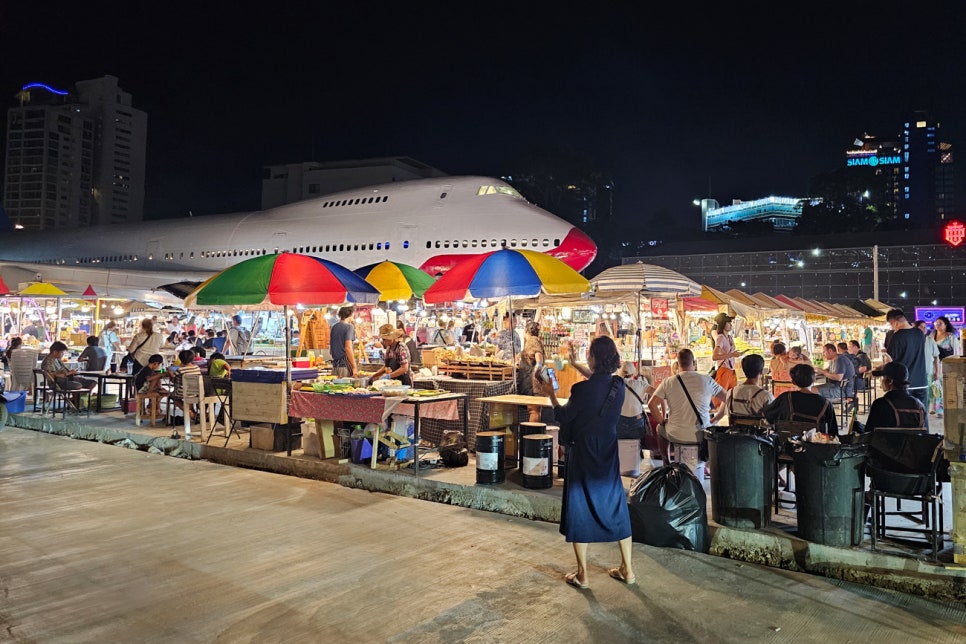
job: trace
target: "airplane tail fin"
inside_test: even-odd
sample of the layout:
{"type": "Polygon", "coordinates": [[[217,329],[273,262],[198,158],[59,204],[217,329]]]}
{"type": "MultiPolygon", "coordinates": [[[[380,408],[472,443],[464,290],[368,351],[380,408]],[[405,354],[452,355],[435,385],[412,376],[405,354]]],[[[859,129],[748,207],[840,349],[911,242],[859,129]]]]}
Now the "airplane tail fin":
{"type": "Polygon", "coordinates": [[[13,230],[13,224],[3,207],[0,203],[0,230],[13,230]]]}

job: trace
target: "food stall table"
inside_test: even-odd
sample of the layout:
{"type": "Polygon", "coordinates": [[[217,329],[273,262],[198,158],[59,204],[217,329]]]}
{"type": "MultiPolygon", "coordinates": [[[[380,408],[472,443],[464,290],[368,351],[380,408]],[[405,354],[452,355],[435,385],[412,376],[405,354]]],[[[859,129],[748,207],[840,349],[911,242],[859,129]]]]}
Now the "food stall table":
{"type": "MultiPolygon", "coordinates": [[[[380,424],[392,414],[412,416],[414,423],[414,441],[417,448],[420,440],[420,417],[460,420],[465,441],[468,427],[468,394],[448,393],[430,397],[412,397],[355,396],[301,391],[292,391],[288,409],[290,417],[313,418],[322,444],[322,421],[345,421],[380,424]]],[[[375,436],[373,448],[373,466],[376,460],[378,436],[375,436]]],[[[414,449],[414,456],[418,459],[418,449],[414,449]]],[[[418,467],[413,470],[418,478],[418,467]]]]}
{"type": "MultiPolygon", "coordinates": [[[[477,432],[486,431],[489,427],[489,421],[484,411],[484,404],[479,401],[480,398],[511,393],[515,387],[514,381],[470,380],[445,376],[435,376],[424,378],[417,378],[413,384],[416,389],[442,389],[449,392],[462,393],[469,395],[469,426],[466,440],[469,451],[475,452],[477,432]]],[[[445,430],[454,428],[454,421],[431,418],[423,420],[421,428],[422,436],[433,442],[439,443],[445,430]]]]}
{"type": "MultiPolygon", "coordinates": [[[[509,428],[506,440],[506,461],[508,466],[515,465],[518,455],[520,416],[530,406],[551,407],[550,397],[516,394],[503,395],[480,398],[478,402],[485,403],[488,408],[489,429],[494,430],[509,428]]],[[[559,404],[563,405],[567,403],[567,399],[558,399],[559,404]]]]}

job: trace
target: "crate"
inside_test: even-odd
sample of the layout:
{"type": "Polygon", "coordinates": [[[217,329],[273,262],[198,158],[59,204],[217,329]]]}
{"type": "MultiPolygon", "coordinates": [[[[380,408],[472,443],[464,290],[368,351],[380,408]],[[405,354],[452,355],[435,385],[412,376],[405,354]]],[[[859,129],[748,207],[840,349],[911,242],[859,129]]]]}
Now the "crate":
{"type": "Polygon", "coordinates": [[[288,422],[286,387],[286,383],[265,383],[235,382],[233,377],[232,392],[232,407],[231,414],[233,419],[253,422],[282,423],[288,422]]]}
{"type": "Polygon", "coordinates": [[[511,380],[513,376],[513,370],[512,366],[506,365],[500,365],[489,363],[477,363],[467,364],[445,363],[438,366],[439,373],[447,374],[455,377],[463,377],[467,379],[479,380],[502,381],[511,380]]]}
{"type": "Polygon", "coordinates": [[[436,351],[435,349],[421,349],[421,357],[423,366],[428,367],[439,364],[439,362],[436,351]]]}

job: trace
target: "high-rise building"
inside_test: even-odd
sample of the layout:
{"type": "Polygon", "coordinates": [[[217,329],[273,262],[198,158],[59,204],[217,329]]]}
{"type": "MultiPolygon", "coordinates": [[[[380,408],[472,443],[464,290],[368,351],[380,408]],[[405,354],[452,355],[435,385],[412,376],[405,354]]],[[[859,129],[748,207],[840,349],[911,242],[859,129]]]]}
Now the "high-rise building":
{"type": "Polygon", "coordinates": [[[73,91],[60,90],[38,82],[25,85],[17,95],[19,105],[8,110],[3,200],[9,216],[14,223],[33,230],[100,225],[141,220],[143,216],[147,114],[132,107],[130,94],[121,90],[116,77],[105,77],[76,83],[73,91]]]}
{"type": "Polygon", "coordinates": [[[894,214],[899,223],[914,228],[934,226],[946,219],[955,207],[953,151],[951,143],[939,141],[940,123],[932,120],[926,112],[916,110],[905,120],[899,135],[893,138],[882,138],[866,134],[855,140],[853,147],[846,152],[846,167],[851,168],[862,168],[873,172],[884,180],[888,207],[894,214]]]}
{"type": "Polygon", "coordinates": [[[263,167],[262,195],[261,208],[265,209],[337,192],[375,185],[418,179],[448,176],[444,172],[409,157],[391,157],[329,162],[307,162],[263,167]]]}

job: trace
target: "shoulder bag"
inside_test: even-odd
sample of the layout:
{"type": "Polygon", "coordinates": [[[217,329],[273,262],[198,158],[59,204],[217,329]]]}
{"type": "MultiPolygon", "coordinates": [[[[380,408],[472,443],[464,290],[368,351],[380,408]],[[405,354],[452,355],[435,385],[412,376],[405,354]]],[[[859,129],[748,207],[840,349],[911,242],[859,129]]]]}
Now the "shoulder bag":
{"type": "Polygon", "coordinates": [[[695,415],[695,435],[693,440],[685,441],[677,440],[670,436],[666,436],[672,443],[691,444],[700,444],[704,438],[704,426],[701,415],[698,410],[680,374],[675,377],[682,387],[695,415]]]}
{"type": "Polygon", "coordinates": [[[120,370],[126,370],[130,364],[134,364],[134,354],[144,346],[151,336],[149,333],[145,338],[133,351],[129,351],[122,359],[120,365],[120,370]]]}

